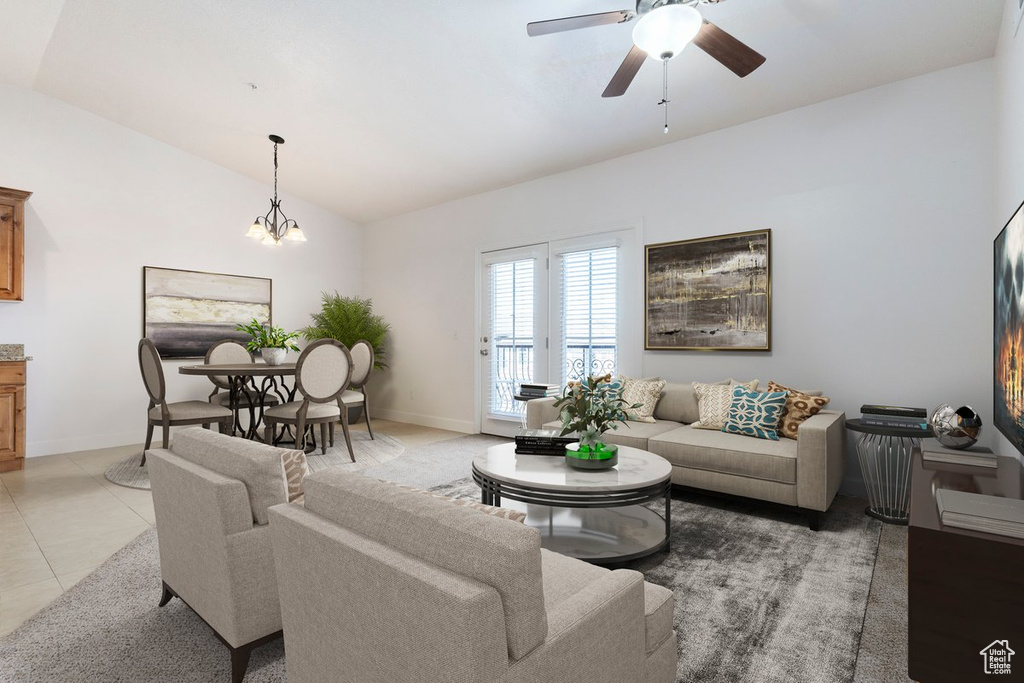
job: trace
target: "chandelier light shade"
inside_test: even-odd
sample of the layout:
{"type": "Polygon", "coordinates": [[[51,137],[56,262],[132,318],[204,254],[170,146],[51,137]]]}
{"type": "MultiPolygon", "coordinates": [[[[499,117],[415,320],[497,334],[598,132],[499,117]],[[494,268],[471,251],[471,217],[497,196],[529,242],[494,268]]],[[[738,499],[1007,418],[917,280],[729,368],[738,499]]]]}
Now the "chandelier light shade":
{"type": "Polygon", "coordinates": [[[268,137],[274,144],[274,195],[271,201],[271,208],[265,215],[257,217],[244,236],[260,240],[263,244],[271,246],[281,246],[282,240],[286,239],[290,241],[301,242],[307,241],[296,221],[287,217],[281,208],[277,190],[278,180],[278,145],[284,144],[284,139],[278,135],[272,134],[268,137]]]}
{"type": "Polygon", "coordinates": [[[691,6],[679,4],[671,4],[658,7],[640,17],[632,32],[632,38],[635,45],[652,57],[667,60],[680,53],[694,38],[701,29],[703,21],[699,12],[691,6]]]}

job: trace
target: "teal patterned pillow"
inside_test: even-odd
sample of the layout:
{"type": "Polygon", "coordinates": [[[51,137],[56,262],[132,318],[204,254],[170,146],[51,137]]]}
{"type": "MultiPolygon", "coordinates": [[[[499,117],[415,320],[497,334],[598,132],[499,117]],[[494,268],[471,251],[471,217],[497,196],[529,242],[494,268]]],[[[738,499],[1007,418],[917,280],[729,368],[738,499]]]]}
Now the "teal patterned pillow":
{"type": "Polygon", "coordinates": [[[749,391],[738,385],[734,390],[728,416],[722,431],[735,434],[771,440],[780,440],[777,431],[786,404],[787,392],[765,392],[749,391]]]}

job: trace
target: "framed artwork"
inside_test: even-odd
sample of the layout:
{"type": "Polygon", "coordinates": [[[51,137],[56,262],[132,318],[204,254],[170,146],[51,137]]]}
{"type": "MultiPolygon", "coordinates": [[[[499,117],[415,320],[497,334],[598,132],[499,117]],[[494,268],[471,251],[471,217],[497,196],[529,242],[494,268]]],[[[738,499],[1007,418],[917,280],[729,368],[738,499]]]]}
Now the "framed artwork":
{"type": "Polygon", "coordinates": [[[249,322],[254,318],[265,324],[270,324],[272,319],[272,279],[145,266],[143,270],[143,335],[152,341],[163,358],[203,358],[212,344],[223,339],[236,339],[245,343],[251,336],[235,329],[239,324],[249,322]]]}
{"type": "Polygon", "coordinates": [[[994,323],[993,346],[994,370],[993,397],[994,423],[998,429],[1020,452],[1024,454],[1024,354],[1024,267],[1024,203],[1016,211],[994,240],[994,298],[993,319],[994,323]]]}
{"type": "Polygon", "coordinates": [[[759,230],[690,240],[649,245],[645,249],[645,348],[649,350],[696,350],[771,351],[771,310],[770,229],[759,230]]]}

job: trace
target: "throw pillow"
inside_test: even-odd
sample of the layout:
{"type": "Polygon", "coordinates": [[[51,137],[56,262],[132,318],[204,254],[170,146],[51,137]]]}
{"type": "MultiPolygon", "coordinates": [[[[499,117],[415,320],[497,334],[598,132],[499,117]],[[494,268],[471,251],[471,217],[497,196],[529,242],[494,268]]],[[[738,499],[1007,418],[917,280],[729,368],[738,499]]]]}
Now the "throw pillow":
{"type": "Polygon", "coordinates": [[[829,404],[830,398],[823,396],[816,396],[783,386],[773,381],[769,381],[768,385],[769,391],[781,391],[787,393],[786,408],[782,418],[779,430],[783,436],[792,439],[798,439],[798,432],[800,424],[813,415],[817,414],[829,404]]]}
{"type": "Polygon", "coordinates": [[[527,517],[526,513],[513,509],[493,506],[469,499],[461,498],[455,498],[404,484],[396,484],[396,487],[411,491],[425,494],[434,498],[446,501],[458,506],[467,507],[484,513],[493,516],[517,522],[524,523],[527,517]]]}
{"type": "Polygon", "coordinates": [[[717,384],[699,383],[695,381],[692,385],[697,397],[699,420],[691,425],[695,428],[720,431],[724,427],[731,405],[733,387],[740,387],[752,391],[756,389],[759,380],[753,380],[745,383],[717,384]]]}
{"type": "Polygon", "coordinates": [[[656,405],[667,382],[658,378],[636,379],[620,376],[623,386],[621,396],[625,403],[625,411],[629,420],[640,422],[652,423],[656,421],[653,415],[656,405]],[[638,408],[627,408],[635,404],[639,404],[638,408]]]}
{"type": "Polygon", "coordinates": [[[763,393],[738,386],[733,389],[730,410],[722,431],[735,434],[778,441],[777,429],[785,408],[787,393],[783,391],[763,393]]]}
{"type": "Polygon", "coordinates": [[[309,471],[305,454],[302,450],[282,450],[281,457],[287,484],[288,502],[296,502],[304,496],[304,486],[303,481],[309,471]]]}

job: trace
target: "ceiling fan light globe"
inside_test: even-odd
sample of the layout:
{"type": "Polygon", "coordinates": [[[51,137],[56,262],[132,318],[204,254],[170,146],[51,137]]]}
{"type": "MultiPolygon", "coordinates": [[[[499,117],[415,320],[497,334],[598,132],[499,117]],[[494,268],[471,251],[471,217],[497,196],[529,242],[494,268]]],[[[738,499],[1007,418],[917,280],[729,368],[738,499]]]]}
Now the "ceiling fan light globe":
{"type": "Polygon", "coordinates": [[[659,7],[643,15],[633,28],[632,37],[634,44],[649,55],[664,60],[670,59],[681,52],[694,38],[702,27],[703,19],[698,11],[688,5],[674,4],[659,7]]]}

